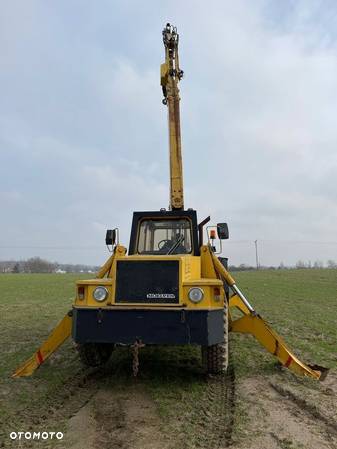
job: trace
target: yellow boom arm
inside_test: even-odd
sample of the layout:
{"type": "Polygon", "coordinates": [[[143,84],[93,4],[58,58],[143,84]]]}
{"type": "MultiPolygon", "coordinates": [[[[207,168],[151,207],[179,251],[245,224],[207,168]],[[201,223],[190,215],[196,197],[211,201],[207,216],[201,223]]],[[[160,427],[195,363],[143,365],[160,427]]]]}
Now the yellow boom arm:
{"type": "Polygon", "coordinates": [[[164,96],[163,103],[168,106],[169,140],[170,168],[170,210],[180,209],[184,209],[183,184],[182,153],[181,155],[181,141],[179,95],[178,83],[183,76],[183,72],[179,66],[178,46],[179,36],[175,27],[167,24],[163,31],[163,39],[165,50],[165,61],[161,66],[161,84],[164,96]]]}

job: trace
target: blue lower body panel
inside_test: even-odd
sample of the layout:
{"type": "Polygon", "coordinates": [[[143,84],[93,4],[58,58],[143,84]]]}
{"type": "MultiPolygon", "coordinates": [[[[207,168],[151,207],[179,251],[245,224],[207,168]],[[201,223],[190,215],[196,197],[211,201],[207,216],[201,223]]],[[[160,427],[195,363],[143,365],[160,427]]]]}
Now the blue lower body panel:
{"type": "Polygon", "coordinates": [[[209,310],[190,310],[186,309],[174,310],[137,309],[93,308],[73,308],[73,322],[72,335],[75,342],[80,343],[90,342],[132,344],[138,339],[147,344],[158,344],[165,345],[194,344],[208,346],[223,342],[224,338],[223,309],[209,310]]]}

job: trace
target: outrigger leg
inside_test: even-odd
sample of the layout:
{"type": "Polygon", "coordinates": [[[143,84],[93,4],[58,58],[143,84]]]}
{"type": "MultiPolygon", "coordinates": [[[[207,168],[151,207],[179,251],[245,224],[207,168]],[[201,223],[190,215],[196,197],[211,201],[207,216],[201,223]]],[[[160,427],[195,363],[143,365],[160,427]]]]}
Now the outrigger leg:
{"type": "Polygon", "coordinates": [[[230,317],[229,330],[233,332],[247,333],[253,335],[265,348],[268,352],[277,357],[281,364],[297,374],[304,376],[322,380],[326,377],[327,369],[317,365],[311,366],[300,361],[288,347],[285,342],[254,309],[236,285],[235,281],[223,266],[215,255],[212,252],[214,267],[218,275],[231,287],[233,294],[229,300],[229,308],[237,308],[244,316],[234,320],[230,317]]]}
{"type": "MultiPolygon", "coordinates": [[[[37,368],[58,349],[71,334],[72,326],[72,311],[70,311],[58,324],[51,333],[47,339],[34,354],[19,367],[16,370],[11,377],[20,377],[32,375],[37,368]]],[[[95,278],[102,278],[109,274],[117,251],[118,252],[124,254],[125,250],[122,246],[118,245],[114,248],[114,252],[98,272],[95,278]]]]}
{"type": "Polygon", "coordinates": [[[28,376],[32,375],[35,370],[54,352],[58,349],[67,338],[71,335],[72,323],[72,317],[70,311],[59,323],[54,329],[47,339],[34,354],[15,371],[12,377],[19,377],[28,376]]]}

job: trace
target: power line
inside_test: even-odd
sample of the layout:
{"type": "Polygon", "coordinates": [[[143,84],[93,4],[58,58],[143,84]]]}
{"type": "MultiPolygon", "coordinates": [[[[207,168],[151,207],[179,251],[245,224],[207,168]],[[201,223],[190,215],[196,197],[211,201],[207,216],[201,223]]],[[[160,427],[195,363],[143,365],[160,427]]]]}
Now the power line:
{"type": "MultiPolygon", "coordinates": [[[[337,245],[337,241],[314,241],[294,240],[284,240],[258,239],[258,242],[267,243],[274,243],[283,244],[287,243],[292,244],[332,244],[337,245]]],[[[248,244],[255,243],[255,240],[251,239],[253,240],[229,240],[226,242],[226,246],[227,244],[236,243],[234,244],[241,243],[246,243],[248,244]]]]}
{"type": "Polygon", "coordinates": [[[7,246],[0,246],[0,249],[34,249],[38,250],[42,249],[57,250],[93,250],[104,249],[104,246],[9,246],[5,245],[7,246]]]}
{"type": "MultiPolygon", "coordinates": [[[[41,250],[45,249],[52,250],[101,250],[105,248],[104,246],[94,245],[69,245],[55,246],[33,245],[0,245],[0,249],[32,249],[41,250]]],[[[329,245],[337,245],[337,241],[322,241],[288,240],[279,240],[263,239],[259,239],[258,242],[263,243],[289,244],[306,244],[329,245]]],[[[250,240],[227,240],[225,244],[250,244],[254,243],[256,245],[257,240],[250,240]]]]}

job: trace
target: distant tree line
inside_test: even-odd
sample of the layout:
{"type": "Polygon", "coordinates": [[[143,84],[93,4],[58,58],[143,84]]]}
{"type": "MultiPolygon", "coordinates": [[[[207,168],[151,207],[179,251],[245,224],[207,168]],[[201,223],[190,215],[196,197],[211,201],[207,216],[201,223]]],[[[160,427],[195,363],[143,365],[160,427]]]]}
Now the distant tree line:
{"type": "MultiPolygon", "coordinates": [[[[97,272],[100,267],[95,265],[73,264],[62,264],[46,260],[39,257],[33,257],[26,260],[16,261],[0,261],[0,273],[68,273],[97,272]]],[[[259,266],[259,270],[270,270],[309,269],[321,269],[325,268],[330,269],[337,269],[337,263],[333,260],[328,260],[325,264],[321,261],[315,261],[313,262],[300,260],[296,262],[295,266],[287,266],[282,262],[277,266],[259,266]]],[[[257,269],[256,266],[243,263],[239,265],[229,265],[229,271],[252,271],[257,269]]]]}
{"type": "Polygon", "coordinates": [[[51,262],[47,260],[43,259],[39,257],[33,257],[26,260],[16,261],[0,261],[0,273],[68,273],[95,272],[99,270],[98,266],[91,265],[77,264],[62,264],[55,262],[51,262]]]}
{"type": "Polygon", "coordinates": [[[312,262],[310,260],[307,262],[300,260],[296,263],[296,268],[299,269],[311,269],[309,268],[319,269],[324,268],[333,269],[337,268],[337,263],[333,260],[329,259],[325,265],[324,262],[319,260],[312,262]]]}
{"type": "MultiPolygon", "coordinates": [[[[260,270],[276,270],[305,269],[337,269],[337,262],[330,259],[326,263],[318,260],[313,262],[311,261],[306,261],[300,260],[296,262],[295,266],[290,266],[292,265],[287,266],[282,262],[277,266],[268,266],[260,265],[258,268],[260,270]]],[[[258,269],[256,268],[258,267],[246,264],[241,264],[237,266],[235,265],[229,265],[229,271],[250,271],[258,269]]]]}
{"type": "MultiPolygon", "coordinates": [[[[255,266],[254,266],[247,264],[241,263],[243,264],[237,265],[229,265],[228,271],[252,271],[257,270],[256,264],[255,266]]],[[[271,266],[259,265],[258,269],[261,270],[274,270],[279,269],[279,267],[271,266]]]]}

